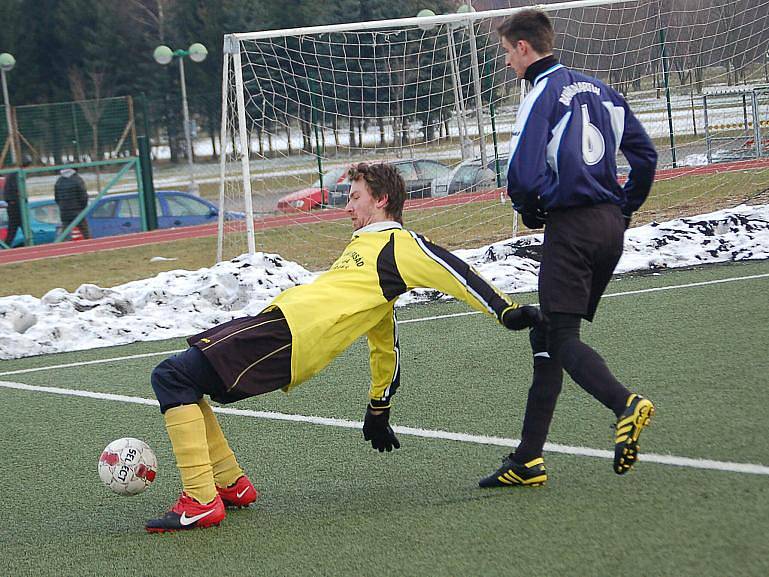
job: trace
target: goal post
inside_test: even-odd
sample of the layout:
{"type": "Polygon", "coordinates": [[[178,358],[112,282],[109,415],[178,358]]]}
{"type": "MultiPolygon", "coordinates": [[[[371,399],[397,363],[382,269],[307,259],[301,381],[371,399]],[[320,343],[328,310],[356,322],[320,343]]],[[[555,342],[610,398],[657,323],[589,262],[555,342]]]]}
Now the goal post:
{"type": "MultiPolygon", "coordinates": [[[[325,269],[349,238],[350,224],[344,213],[345,168],[362,160],[394,162],[406,181],[409,194],[404,217],[407,225],[453,248],[477,246],[510,237],[518,225],[508,204],[501,203],[506,167],[509,137],[523,90],[504,63],[495,28],[503,19],[524,7],[522,2],[515,8],[225,35],[223,68],[220,179],[220,210],[242,211],[244,220],[221,219],[216,259],[227,259],[249,251],[277,252],[310,268],[325,269]]],[[[638,218],[649,220],[734,203],[769,185],[766,167],[743,171],[708,170],[702,95],[710,86],[763,81],[769,50],[769,0],[682,0],[674,4],[639,0],[583,0],[537,5],[551,16],[556,32],[556,54],[565,65],[600,78],[624,93],[660,151],[661,177],[638,218]]],[[[739,110],[723,109],[724,119],[741,114],[739,110]]],[[[619,156],[620,179],[628,163],[619,156]]]]}

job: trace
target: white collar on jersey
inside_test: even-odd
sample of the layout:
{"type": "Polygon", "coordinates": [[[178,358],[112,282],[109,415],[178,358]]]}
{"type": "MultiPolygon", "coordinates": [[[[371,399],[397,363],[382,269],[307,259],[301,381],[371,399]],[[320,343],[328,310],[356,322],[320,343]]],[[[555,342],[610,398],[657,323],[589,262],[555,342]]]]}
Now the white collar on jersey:
{"type": "Polygon", "coordinates": [[[369,232],[378,232],[391,229],[401,229],[403,228],[401,224],[397,222],[393,221],[380,221],[365,226],[353,232],[353,237],[357,236],[362,233],[369,232]]]}
{"type": "Polygon", "coordinates": [[[558,63],[539,74],[534,80],[532,85],[536,85],[541,79],[547,76],[553,72],[559,69],[564,67],[562,64],[558,63]]]}

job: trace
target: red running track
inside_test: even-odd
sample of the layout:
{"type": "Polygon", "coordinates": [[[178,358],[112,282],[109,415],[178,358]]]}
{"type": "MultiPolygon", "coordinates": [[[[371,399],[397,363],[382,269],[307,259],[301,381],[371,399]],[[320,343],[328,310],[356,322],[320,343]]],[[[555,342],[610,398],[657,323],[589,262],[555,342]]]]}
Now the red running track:
{"type": "MultiPolygon", "coordinates": [[[[4,264],[109,250],[121,249],[185,239],[215,236],[217,232],[217,224],[203,225],[166,229],[94,239],[47,244],[30,247],[21,247],[9,250],[0,250],[0,265],[4,264]]],[[[701,166],[666,169],[658,171],[656,180],[666,180],[686,175],[701,175],[744,170],[769,169],[769,159],[750,160],[701,166]]],[[[280,215],[255,221],[254,226],[258,230],[298,224],[308,224],[316,222],[341,220],[348,217],[342,208],[305,214],[301,213],[280,215]]],[[[418,199],[407,201],[406,208],[427,208],[456,205],[499,199],[504,192],[503,188],[479,193],[466,193],[437,198],[418,199]]]]}
{"type": "MultiPolygon", "coordinates": [[[[52,243],[29,247],[20,247],[9,250],[0,250],[0,265],[18,262],[126,248],[193,238],[217,236],[217,224],[202,225],[165,229],[93,239],[52,243]]],[[[346,212],[340,208],[309,213],[297,213],[268,217],[254,222],[255,229],[259,230],[301,224],[309,224],[317,222],[341,220],[347,218],[346,212]]],[[[499,197],[499,189],[482,193],[467,193],[438,198],[430,198],[407,201],[406,208],[423,208],[465,204],[499,197]]],[[[245,223],[237,223],[245,230],[245,223]]]]}

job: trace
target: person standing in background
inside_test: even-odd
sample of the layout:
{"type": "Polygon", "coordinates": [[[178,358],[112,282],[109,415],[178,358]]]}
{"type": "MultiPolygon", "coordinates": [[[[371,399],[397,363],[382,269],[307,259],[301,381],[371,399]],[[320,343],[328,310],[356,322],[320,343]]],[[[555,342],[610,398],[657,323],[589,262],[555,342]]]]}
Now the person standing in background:
{"type": "MultiPolygon", "coordinates": [[[[65,228],[88,206],[88,195],[85,183],[75,168],[65,168],[60,171],[60,175],[55,184],[54,194],[56,203],[59,207],[60,216],[63,228],[65,228]]],[[[83,218],[78,225],[79,228],[84,238],[90,238],[90,234],[87,219],[83,218]]]]}
{"type": "MultiPolygon", "coordinates": [[[[5,238],[3,239],[6,244],[11,247],[21,223],[21,209],[19,199],[18,176],[18,172],[12,172],[7,175],[5,180],[4,193],[5,200],[7,204],[8,224],[5,238]]],[[[31,164],[31,160],[28,156],[24,156],[22,160],[21,166],[26,167],[31,164]]],[[[23,239],[21,246],[24,246],[26,239],[23,239]]]]}

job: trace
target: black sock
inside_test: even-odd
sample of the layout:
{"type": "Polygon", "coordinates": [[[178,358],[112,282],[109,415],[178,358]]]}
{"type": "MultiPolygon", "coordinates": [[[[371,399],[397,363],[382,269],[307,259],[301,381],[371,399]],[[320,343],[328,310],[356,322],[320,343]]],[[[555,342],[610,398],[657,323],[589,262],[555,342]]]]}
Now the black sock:
{"type": "Polygon", "coordinates": [[[564,368],[569,374],[573,380],[605,406],[613,411],[617,417],[624,411],[626,399],[630,395],[630,391],[616,379],[609,369],[604,360],[596,351],[581,341],[574,339],[563,344],[560,350],[560,355],[564,368]]]}
{"type": "Polygon", "coordinates": [[[512,455],[513,460],[520,464],[524,464],[535,458],[542,456],[542,450],[548,434],[558,396],[562,388],[563,372],[559,363],[553,360],[548,356],[535,356],[532,383],[529,390],[520,444],[512,455]]]}

